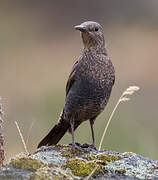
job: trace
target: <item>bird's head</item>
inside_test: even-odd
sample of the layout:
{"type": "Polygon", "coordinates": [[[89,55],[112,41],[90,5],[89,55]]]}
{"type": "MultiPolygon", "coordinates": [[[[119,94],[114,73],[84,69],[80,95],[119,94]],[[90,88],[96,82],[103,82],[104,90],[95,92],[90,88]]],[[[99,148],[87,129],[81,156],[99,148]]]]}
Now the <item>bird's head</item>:
{"type": "Polygon", "coordinates": [[[85,48],[97,48],[98,50],[98,46],[100,48],[105,48],[105,42],[104,38],[103,29],[101,25],[95,22],[91,21],[86,21],[88,22],[85,22],[81,24],[74,27],[77,30],[81,31],[81,35],[83,40],[83,45],[84,43],[85,48]]]}

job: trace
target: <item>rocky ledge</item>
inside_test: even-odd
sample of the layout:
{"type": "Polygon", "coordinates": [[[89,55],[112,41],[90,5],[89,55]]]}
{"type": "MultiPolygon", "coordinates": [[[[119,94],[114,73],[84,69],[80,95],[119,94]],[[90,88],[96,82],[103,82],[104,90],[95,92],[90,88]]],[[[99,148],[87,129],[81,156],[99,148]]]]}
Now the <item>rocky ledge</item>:
{"type": "Polygon", "coordinates": [[[120,153],[106,150],[100,151],[95,150],[89,147],[84,149],[87,151],[85,152],[76,151],[73,155],[72,152],[71,146],[63,145],[56,145],[58,146],[42,147],[38,150],[33,155],[22,153],[11,159],[8,164],[3,167],[0,172],[0,180],[33,180],[70,179],[86,179],[95,168],[93,175],[88,179],[124,179],[128,180],[139,179],[158,179],[158,162],[134,153],[130,152],[120,153]]]}

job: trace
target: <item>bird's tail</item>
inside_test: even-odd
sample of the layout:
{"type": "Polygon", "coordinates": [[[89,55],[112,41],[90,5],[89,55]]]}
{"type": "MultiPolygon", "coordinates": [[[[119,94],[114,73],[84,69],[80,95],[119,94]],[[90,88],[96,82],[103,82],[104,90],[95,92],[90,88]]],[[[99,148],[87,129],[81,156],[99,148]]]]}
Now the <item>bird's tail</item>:
{"type": "Polygon", "coordinates": [[[62,116],[60,116],[60,117],[57,124],[54,126],[48,134],[48,135],[45,136],[38,145],[38,148],[42,146],[48,145],[48,146],[57,144],[64,135],[66,132],[70,127],[70,123],[62,118],[62,116]]]}

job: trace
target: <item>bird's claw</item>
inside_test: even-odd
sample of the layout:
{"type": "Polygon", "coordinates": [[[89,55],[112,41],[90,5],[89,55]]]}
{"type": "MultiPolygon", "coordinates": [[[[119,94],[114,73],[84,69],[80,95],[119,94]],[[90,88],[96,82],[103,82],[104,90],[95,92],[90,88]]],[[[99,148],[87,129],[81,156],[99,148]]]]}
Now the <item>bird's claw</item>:
{"type": "Polygon", "coordinates": [[[84,144],[80,147],[87,148],[89,147],[95,150],[97,150],[96,145],[94,144],[88,144],[86,143],[84,144]]]}
{"type": "Polygon", "coordinates": [[[68,145],[72,146],[72,153],[75,153],[76,149],[77,150],[81,152],[88,152],[78,143],[73,143],[75,144],[70,144],[68,145]]]}

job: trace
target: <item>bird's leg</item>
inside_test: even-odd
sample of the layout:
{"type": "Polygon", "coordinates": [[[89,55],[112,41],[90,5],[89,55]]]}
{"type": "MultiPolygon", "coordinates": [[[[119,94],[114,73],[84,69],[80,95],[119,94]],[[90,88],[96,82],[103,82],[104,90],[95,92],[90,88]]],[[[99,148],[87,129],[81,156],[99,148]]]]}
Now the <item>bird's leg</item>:
{"type": "Polygon", "coordinates": [[[90,122],[91,129],[92,137],[92,145],[90,145],[96,149],[95,141],[94,132],[94,128],[93,127],[95,119],[95,118],[89,120],[90,122]]]}
{"type": "Polygon", "coordinates": [[[80,151],[84,152],[84,149],[83,149],[77,145],[76,144],[74,138],[74,122],[73,118],[70,122],[71,127],[72,139],[72,152],[75,153],[75,149],[79,150],[80,151]]]}

